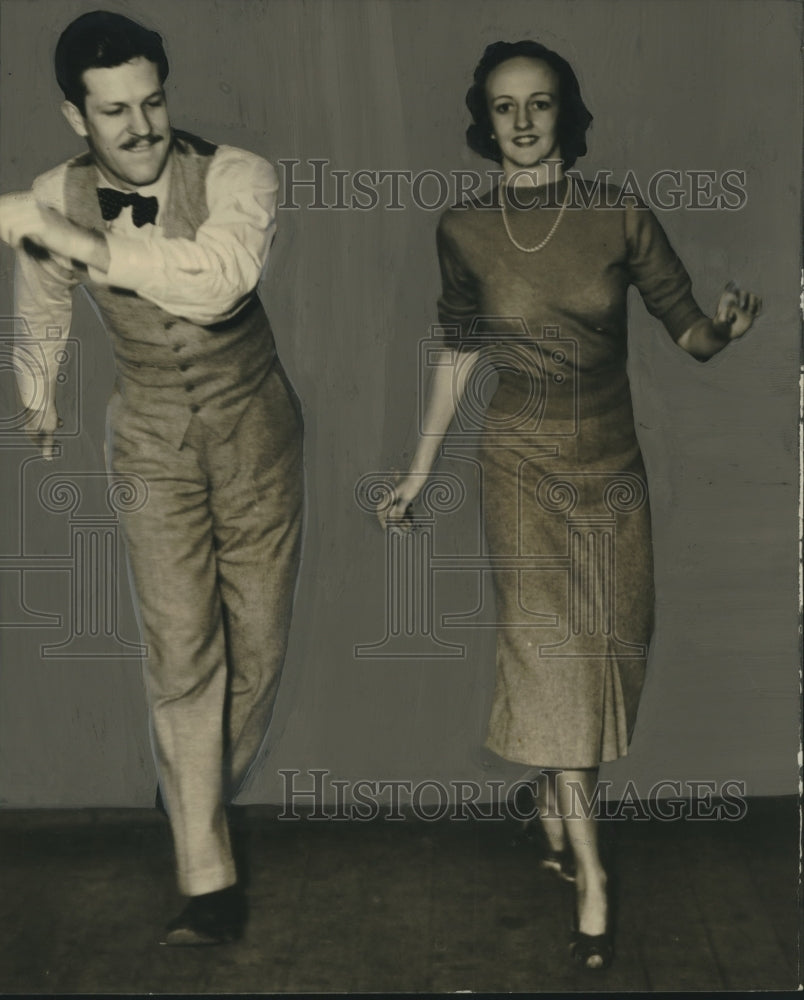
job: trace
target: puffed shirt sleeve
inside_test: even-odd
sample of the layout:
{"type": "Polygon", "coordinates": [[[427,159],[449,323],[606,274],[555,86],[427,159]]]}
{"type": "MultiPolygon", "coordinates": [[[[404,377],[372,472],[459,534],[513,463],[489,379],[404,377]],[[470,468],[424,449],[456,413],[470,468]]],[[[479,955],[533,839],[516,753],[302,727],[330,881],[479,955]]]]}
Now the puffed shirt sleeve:
{"type": "Polygon", "coordinates": [[[165,237],[157,230],[132,236],[111,232],[106,234],[110,255],[110,265],[104,279],[109,285],[129,289],[168,312],[201,325],[211,325],[234,316],[257,286],[275,233],[278,180],[273,166],[253,153],[222,145],[216,150],[205,180],[209,216],[197,230],[194,239],[165,237]]]}
{"type": "Polygon", "coordinates": [[[673,340],[677,341],[688,328],[706,318],[693,297],[690,277],[671,245],[662,227],[650,209],[644,206],[635,207],[630,205],[623,210],[629,279],[638,289],[648,311],[662,322],[673,340]]]}
{"type": "MultiPolygon", "coordinates": [[[[24,245],[16,251],[14,292],[15,316],[18,320],[14,346],[14,366],[21,402],[27,407],[39,410],[54,393],[61,342],[69,336],[72,313],[72,292],[79,279],[70,261],[56,255],[49,254],[30,245],[28,249],[24,245]]],[[[38,201],[64,213],[65,169],[63,165],[35,179],[32,189],[38,201]]]]}
{"type": "Polygon", "coordinates": [[[436,234],[436,243],[442,283],[442,289],[437,306],[439,322],[445,328],[443,338],[445,345],[462,351],[479,349],[471,335],[471,327],[479,312],[479,291],[477,281],[463,260],[454,232],[453,220],[449,211],[441,217],[436,234]]]}

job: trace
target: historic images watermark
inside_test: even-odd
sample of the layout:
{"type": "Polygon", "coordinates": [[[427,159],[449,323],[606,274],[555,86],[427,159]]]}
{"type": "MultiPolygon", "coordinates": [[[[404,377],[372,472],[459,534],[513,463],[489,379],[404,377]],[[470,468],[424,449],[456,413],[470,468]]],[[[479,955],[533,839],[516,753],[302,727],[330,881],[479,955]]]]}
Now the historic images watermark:
{"type": "MultiPolygon", "coordinates": [[[[524,780],[511,783],[497,779],[482,781],[456,779],[445,782],[437,779],[339,779],[327,769],[281,769],[284,807],[277,818],[288,821],[402,821],[409,819],[428,821],[531,821],[541,816],[538,804],[523,809],[517,791],[532,784],[524,780]]],[[[590,799],[580,783],[567,779],[571,793],[571,807],[565,818],[591,817],[608,820],[658,821],[739,821],[747,814],[746,783],[740,780],[661,780],[643,790],[630,780],[617,798],[608,798],[613,783],[601,780],[590,799]]],[[[548,773],[554,776],[562,772],[553,768],[548,773]]]]}
{"type": "Polygon", "coordinates": [[[18,466],[16,537],[0,553],[0,584],[4,598],[0,614],[0,629],[29,629],[37,638],[43,629],[48,638],[37,646],[40,660],[77,660],[117,658],[140,658],[148,653],[146,645],[123,637],[120,622],[121,515],[140,509],[148,501],[148,485],[137,475],[109,477],[105,472],[65,470],[59,461],[55,473],[49,458],[43,456],[39,440],[44,404],[43,394],[47,371],[56,370],[59,421],[50,459],[63,459],[64,441],[78,437],[83,429],[81,352],[79,339],[64,337],[60,326],[47,327],[44,341],[34,339],[23,316],[0,317],[0,372],[6,380],[30,389],[27,407],[16,387],[9,384],[3,394],[3,410],[0,416],[0,451],[11,450],[24,456],[18,466]],[[43,572],[60,579],[65,586],[49,594],[47,607],[36,606],[33,585],[43,572]],[[43,546],[43,512],[59,541],[49,538],[43,546]]]}
{"type": "MultiPolygon", "coordinates": [[[[493,190],[503,174],[500,170],[456,170],[364,169],[350,170],[333,168],[328,158],[312,158],[305,161],[281,158],[278,162],[282,170],[282,195],[278,208],[345,211],[404,210],[412,207],[426,211],[441,211],[452,206],[460,206],[471,198],[478,207],[496,208],[496,198],[483,196],[493,190]]],[[[747,203],[747,175],[745,170],[680,169],[666,168],[640,180],[633,171],[628,171],[620,181],[611,171],[601,170],[586,178],[568,170],[573,179],[569,209],[614,209],[642,205],[665,211],[683,209],[693,210],[738,211],[747,203]]],[[[509,187],[509,196],[517,198],[515,187],[509,187]]],[[[530,197],[521,207],[531,207],[534,203],[530,197]]]]}
{"type": "Polygon", "coordinates": [[[19,385],[25,386],[30,394],[29,406],[23,406],[18,390],[10,388],[4,395],[3,411],[0,415],[0,447],[30,447],[40,429],[41,415],[44,409],[43,393],[49,368],[58,369],[55,380],[60,389],[60,422],[57,435],[62,438],[77,437],[82,430],[82,383],[81,345],[78,339],[65,337],[61,326],[47,326],[42,342],[33,337],[26,320],[20,316],[1,316],[0,321],[0,373],[7,373],[19,385]]]}
{"type": "MultiPolygon", "coordinates": [[[[486,462],[493,462],[496,449],[527,447],[529,458],[520,462],[516,474],[521,518],[524,504],[559,523],[563,541],[551,550],[542,550],[539,539],[520,528],[516,551],[491,556],[478,545],[474,551],[441,553],[437,541],[439,519],[457,512],[465,503],[466,491],[462,478],[448,471],[430,473],[409,512],[405,531],[395,527],[386,531],[385,632],[378,640],[354,644],[356,658],[399,659],[463,657],[466,646],[452,640],[455,628],[532,629],[534,648],[541,657],[645,657],[646,646],[629,642],[621,634],[615,597],[618,536],[628,518],[640,514],[647,502],[647,488],[642,476],[617,469],[588,471],[572,468],[562,471],[562,452],[578,434],[580,398],[576,362],[579,344],[553,323],[531,332],[523,317],[477,316],[465,332],[435,324],[419,346],[419,434],[427,435],[424,418],[425,380],[439,368],[451,372],[456,414],[453,427],[440,448],[441,454],[466,463],[480,485],[482,504],[486,462]],[[515,573],[521,582],[543,573],[566,575],[566,600],[559,610],[531,606],[521,600],[503,619],[495,606],[491,583],[493,572],[515,573]],[[437,613],[437,586],[457,573],[473,580],[477,597],[472,607],[454,607],[442,616],[437,613]],[[501,379],[507,383],[506,404],[501,407],[487,405],[501,379]],[[538,470],[547,459],[552,470],[542,475],[538,470]],[[472,352],[458,350],[461,340],[472,352]]],[[[395,475],[386,471],[365,474],[355,486],[355,503],[368,514],[393,504],[395,475]]]]}

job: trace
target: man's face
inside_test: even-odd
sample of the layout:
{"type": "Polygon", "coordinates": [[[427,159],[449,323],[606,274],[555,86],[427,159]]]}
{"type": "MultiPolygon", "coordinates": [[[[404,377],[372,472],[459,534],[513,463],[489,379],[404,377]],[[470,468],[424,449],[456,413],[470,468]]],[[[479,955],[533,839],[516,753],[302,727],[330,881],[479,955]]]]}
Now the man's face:
{"type": "Polygon", "coordinates": [[[170,148],[171,132],[164,93],[156,65],[143,57],[138,57],[113,68],[90,68],[83,73],[86,96],[84,114],[74,105],[65,101],[64,112],[75,131],[86,138],[101,171],[110,182],[126,190],[132,190],[156,181],[164,168],[170,148]]]}

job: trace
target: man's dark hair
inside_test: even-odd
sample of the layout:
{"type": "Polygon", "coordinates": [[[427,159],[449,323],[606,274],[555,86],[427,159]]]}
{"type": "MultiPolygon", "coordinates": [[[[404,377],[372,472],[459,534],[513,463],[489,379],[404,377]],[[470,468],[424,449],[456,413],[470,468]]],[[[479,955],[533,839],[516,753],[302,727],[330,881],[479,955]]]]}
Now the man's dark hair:
{"type": "Polygon", "coordinates": [[[578,81],[569,63],[555,52],[532,40],[523,40],[513,43],[499,41],[488,45],[474,72],[474,81],[466,96],[466,103],[474,121],[466,130],[466,142],[473,151],[486,158],[501,162],[502,154],[496,141],[491,137],[492,129],[486,92],[486,81],[492,70],[507,60],[517,57],[525,57],[546,62],[557,75],[559,83],[559,107],[557,123],[557,138],[565,169],[571,168],[577,159],[587,153],[586,134],[593,117],[583,102],[578,81]]]}
{"type": "Polygon", "coordinates": [[[62,33],[57,44],[54,57],[56,78],[67,100],[76,105],[83,114],[85,110],[86,88],[83,81],[83,73],[90,68],[113,68],[138,57],[144,57],[156,65],[161,83],[168,77],[169,67],[162,40],[159,34],[120,14],[104,11],[93,11],[80,16],[69,24],[62,33]]]}

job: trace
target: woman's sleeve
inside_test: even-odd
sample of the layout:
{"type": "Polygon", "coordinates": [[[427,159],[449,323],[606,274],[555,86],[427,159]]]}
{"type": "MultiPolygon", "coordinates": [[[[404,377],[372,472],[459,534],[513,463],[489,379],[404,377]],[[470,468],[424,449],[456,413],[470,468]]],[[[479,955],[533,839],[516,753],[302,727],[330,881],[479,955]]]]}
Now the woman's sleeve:
{"type": "Polygon", "coordinates": [[[706,318],[692,295],[690,277],[670,244],[662,227],[649,208],[627,206],[624,213],[625,236],[630,280],[637,287],[649,312],[661,321],[675,342],[695,323],[706,318]]]}
{"type": "Polygon", "coordinates": [[[447,220],[448,216],[442,216],[436,234],[438,256],[442,282],[442,291],[437,306],[439,322],[444,328],[444,344],[460,351],[475,350],[479,347],[472,335],[472,325],[478,314],[479,292],[477,281],[463,261],[447,220]]]}

